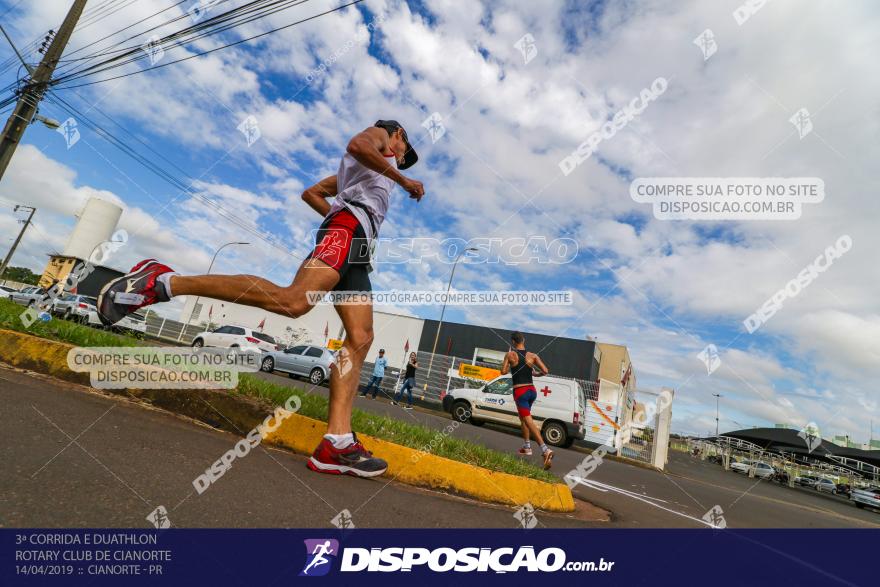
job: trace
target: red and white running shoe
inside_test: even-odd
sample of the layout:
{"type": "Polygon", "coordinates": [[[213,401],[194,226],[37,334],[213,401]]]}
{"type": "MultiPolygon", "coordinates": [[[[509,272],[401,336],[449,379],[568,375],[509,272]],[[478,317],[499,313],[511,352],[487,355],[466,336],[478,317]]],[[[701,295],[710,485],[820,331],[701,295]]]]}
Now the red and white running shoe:
{"type": "Polygon", "coordinates": [[[531,456],[533,453],[531,448],[523,447],[522,447],[518,450],[518,454],[526,456],[531,456]]]}
{"type": "Polygon", "coordinates": [[[347,474],[360,477],[373,477],[383,474],[387,469],[387,463],[383,460],[373,456],[371,452],[367,451],[353,433],[354,441],[344,449],[336,449],[331,441],[324,437],[306,464],[310,469],[317,472],[332,474],[347,474]]]}
{"type": "Polygon", "coordinates": [[[173,272],[171,268],[158,262],[154,259],[148,259],[140,262],[134,266],[128,274],[108,282],[102,289],[97,299],[97,313],[103,324],[110,326],[144,306],[167,301],[171,299],[162,283],[156,279],[163,274],[173,272]]]}

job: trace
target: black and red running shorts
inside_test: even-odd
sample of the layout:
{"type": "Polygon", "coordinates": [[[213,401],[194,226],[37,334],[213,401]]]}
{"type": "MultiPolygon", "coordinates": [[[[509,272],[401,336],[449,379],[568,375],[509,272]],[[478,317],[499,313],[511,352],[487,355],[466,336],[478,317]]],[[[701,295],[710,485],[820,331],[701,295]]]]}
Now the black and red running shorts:
{"type": "Polygon", "coordinates": [[[340,280],[333,291],[355,291],[359,292],[372,291],[369,276],[369,242],[361,224],[350,210],[342,209],[326,218],[316,233],[316,247],[308,257],[321,260],[340,274],[340,280]]]}

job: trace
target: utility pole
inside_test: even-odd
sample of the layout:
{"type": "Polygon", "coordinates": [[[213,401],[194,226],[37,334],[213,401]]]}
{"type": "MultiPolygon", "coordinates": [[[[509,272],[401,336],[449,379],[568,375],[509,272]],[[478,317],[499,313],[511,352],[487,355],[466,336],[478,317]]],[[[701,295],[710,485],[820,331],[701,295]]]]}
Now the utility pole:
{"type": "Polygon", "coordinates": [[[18,101],[3,130],[0,142],[0,178],[1,180],[27,127],[33,119],[38,105],[47,89],[50,80],[67,44],[76,24],[84,9],[87,0],[74,0],[73,5],[45,53],[40,63],[25,86],[18,101]]]}
{"type": "Polygon", "coordinates": [[[712,394],[716,399],[716,435],[715,433],[716,438],[718,437],[719,433],[719,401],[722,396],[721,394],[712,394]]]}
{"type": "Polygon", "coordinates": [[[20,209],[26,209],[31,211],[28,217],[24,222],[21,230],[18,236],[6,257],[0,266],[0,276],[1,278],[11,260],[12,257],[17,247],[21,241],[26,230],[30,224],[36,210],[36,208],[20,205],[16,205],[14,209],[16,212],[20,209]]]}

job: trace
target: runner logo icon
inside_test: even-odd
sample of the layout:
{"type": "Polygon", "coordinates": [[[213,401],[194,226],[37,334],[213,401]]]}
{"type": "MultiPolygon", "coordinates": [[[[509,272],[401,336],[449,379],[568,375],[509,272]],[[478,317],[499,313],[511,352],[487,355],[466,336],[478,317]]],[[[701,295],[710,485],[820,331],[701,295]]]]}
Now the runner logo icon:
{"type": "Polygon", "coordinates": [[[333,561],[338,554],[339,546],[338,541],[333,539],[304,539],[307,556],[306,564],[299,576],[309,576],[309,577],[326,575],[330,571],[333,561]]]}

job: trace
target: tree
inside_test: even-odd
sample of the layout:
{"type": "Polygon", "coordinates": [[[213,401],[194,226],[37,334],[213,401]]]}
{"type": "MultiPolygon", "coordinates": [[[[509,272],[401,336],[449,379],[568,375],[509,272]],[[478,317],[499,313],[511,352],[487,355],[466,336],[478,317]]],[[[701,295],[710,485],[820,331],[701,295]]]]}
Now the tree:
{"type": "Polygon", "coordinates": [[[18,267],[8,266],[2,276],[2,279],[12,281],[29,284],[30,285],[37,285],[41,276],[32,272],[30,269],[23,267],[18,267]]]}

